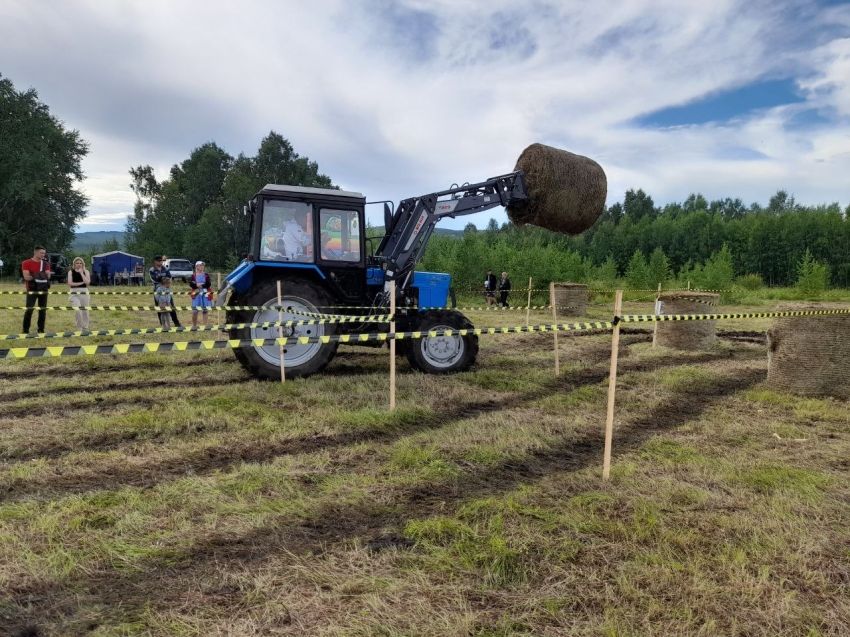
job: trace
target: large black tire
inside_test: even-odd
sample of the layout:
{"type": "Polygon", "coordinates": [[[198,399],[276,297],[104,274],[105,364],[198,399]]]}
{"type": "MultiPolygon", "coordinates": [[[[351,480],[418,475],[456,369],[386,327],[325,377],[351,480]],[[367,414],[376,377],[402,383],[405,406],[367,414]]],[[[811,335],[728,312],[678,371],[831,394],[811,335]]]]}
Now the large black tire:
{"type": "MultiPolygon", "coordinates": [[[[327,344],[319,343],[289,345],[284,348],[284,359],[286,378],[297,378],[315,374],[325,369],[337,351],[338,343],[332,342],[327,344]]],[[[315,313],[329,313],[328,309],[332,304],[330,296],[318,286],[301,278],[282,282],[282,305],[304,312],[315,313]]],[[[280,378],[280,357],[278,344],[262,347],[251,347],[235,349],[236,358],[250,373],[259,378],[275,380],[280,378]]],[[[268,280],[246,293],[230,300],[230,305],[265,306],[277,306],[277,280],[268,280]]],[[[229,310],[228,323],[252,323],[273,322],[278,320],[278,310],[235,311],[229,310]]],[[[335,323],[306,325],[284,328],[284,337],[315,336],[331,335],[335,333],[335,323]]],[[[232,339],[269,339],[278,337],[278,327],[256,327],[229,331],[232,339]]],[[[311,317],[284,311],[282,317],[284,321],[311,320],[311,317]]]]}
{"type": "MultiPolygon", "coordinates": [[[[405,345],[405,349],[410,364],[416,370],[433,374],[449,374],[468,370],[475,362],[479,348],[477,335],[457,336],[445,336],[429,337],[413,340],[405,345]]],[[[443,310],[436,310],[423,313],[414,319],[413,331],[473,329],[473,326],[465,316],[458,312],[443,310]]]]}

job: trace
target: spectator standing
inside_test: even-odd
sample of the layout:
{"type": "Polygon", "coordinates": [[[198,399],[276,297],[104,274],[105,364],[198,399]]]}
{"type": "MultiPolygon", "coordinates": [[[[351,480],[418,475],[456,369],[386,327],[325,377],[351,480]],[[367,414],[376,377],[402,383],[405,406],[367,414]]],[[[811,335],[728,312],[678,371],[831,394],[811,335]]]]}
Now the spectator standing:
{"type": "Polygon", "coordinates": [[[485,297],[488,306],[496,303],[495,293],[498,284],[496,274],[495,276],[490,268],[486,272],[484,283],[485,297]]]}
{"type": "Polygon", "coordinates": [[[107,262],[104,258],[101,262],[99,270],[99,285],[109,286],[109,267],[107,262]]]}
{"type": "Polygon", "coordinates": [[[190,286],[192,289],[192,304],[193,312],[192,316],[193,326],[197,326],[198,311],[203,311],[203,325],[207,326],[208,312],[212,305],[213,294],[212,289],[212,283],[210,275],[205,272],[205,265],[203,261],[197,261],[195,264],[195,270],[190,280],[190,286]]]}
{"type": "MultiPolygon", "coordinates": [[[[157,307],[160,307],[156,297],[156,289],[162,283],[166,277],[172,279],[169,269],[163,265],[164,256],[154,256],[154,264],[149,270],[149,274],[154,292],[154,300],[157,307]]],[[[173,297],[170,306],[172,309],[170,313],[170,319],[172,324],[176,327],[181,327],[176,311],[173,306],[173,297]]],[[[162,312],[158,312],[161,325],[162,312]]]]}
{"type": "Polygon", "coordinates": [[[82,258],[78,257],[73,260],[72,270],[68,272],[67,281],[70,289],[69,296],[69,301],[72,306],[76,308],[75,317],[75,325],[78,330],[89,330],[89,312],[87,308],[90,307],[90,296],[88,287],[91,283],[91,277],[82,258]]]}
{"type": "Polygon", "coordinates": [[[511,288],[511,283],[508,277],[507,272],[502,272],[501,279],[499,283],[500,297],[499,303],[505,308],[509,307],[507,299],[511,288]]]}
{"type": "Polygon", "coordinates": [[[174,308],[173,297],[171,291],[171,285],[172,279],[167,276],[162,278],[161,282],[155,287],[154,297],[157,307],[161,309],[158,313],[161,327],[166,328],[171,328],[171,317],[174,313],[173,306],[174,308]],[[162,311],[162,308],[166,309],[171,308],[171,313],[162,311]]]}
{"type": "Polygon", "coordinates": [[[24,261],[21,268],[27,292],[26,299],[26,309],[23,320],[23,333],[29,333],[34,306],[38,303],[39,309],[37,324],[38,333],[45,333],[45,325],[47,301],[50,284],[50,264],[46,260],[46,249],[41,246],[35,246],[32,258],[24,261]]]}

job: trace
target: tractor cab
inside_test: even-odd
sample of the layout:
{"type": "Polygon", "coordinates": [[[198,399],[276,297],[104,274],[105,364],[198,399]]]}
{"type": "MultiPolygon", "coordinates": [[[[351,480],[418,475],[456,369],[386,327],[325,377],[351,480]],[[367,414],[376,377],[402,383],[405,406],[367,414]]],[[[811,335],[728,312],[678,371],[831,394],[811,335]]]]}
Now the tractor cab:
{"type": "Polygon", "coordinates": [[[248,261],[228,276],[228,284],[238,293],[243,294],[266,278],[284,278],[294,275],[323,286],[342,304],[360,301],[365,292],[365,198],[361,193],[338,190],[271,184],[265,186],[249,204],[248,210],[252,217],[252,228],[250,248],[254,261],[248,261]]]}

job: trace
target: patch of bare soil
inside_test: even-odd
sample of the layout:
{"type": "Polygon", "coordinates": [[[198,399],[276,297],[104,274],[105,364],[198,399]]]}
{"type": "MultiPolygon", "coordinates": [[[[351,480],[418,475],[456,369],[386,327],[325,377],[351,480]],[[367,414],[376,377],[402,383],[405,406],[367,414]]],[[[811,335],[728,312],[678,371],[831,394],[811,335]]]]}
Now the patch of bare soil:
{"type": "MultiPolygon", "coordinates": [[[[9,481],[2,498],[9,501],[34,498],[48,498],[100,490],[112,490],[126,486],[148,488],[192,475],[206,475],[220,471],[226,471],[244,462],[257,463],[268,462],[279,456],[318,452],[365,442],[388,444],[414,432],[445,427],[460,421],[489,413],[498,413],[531,406],[555,392],[568,392],[583,386],[600,384],[609,376],[606,368],[586,367],[566,372],[542,385],[534,393],[494,394],[489,397],[453,405],[444,405],[432,420],[390,430],[383,427],[330,435],[320,434],[303,436],[280,442],[260,445],[250,442],[243,445],[201,449],[195,454],[167,460],[90,469],[84,474],[77,473],[67,474],[57,467],[52,475],[9,481]]],[[[135,443],[137,435],[134,431],[121,434],[104,433],[98,440],[85,441],[85,448],[104,451],[128,448],[135,443]]],[[[654,371],[683,364],[683,360],[673,355],[663,361],[643,362],[626,360],[620,363],[619,373],[654,371]]],[[[66,453],[79,449],[79,444],[64,446],[52,438],[53,446],[40,448],[37,455],[15,456],[15,461],[39,457],[57,458],[66,453]]],[[[729,353],[703,352],[684,358],[689,364],[729,360],[729,353]]],[[[163,442],[176,433],[169,432],[163,442]]],[[[610,357],[610,349],[602,362],[610,357]]]]}
{"type": "Polygon", "coordinates": [[[734,342],[747,342],[766,346],[766,332],[762,331],[717,331],[717,337],[734,342]]]}
{"type": "MultiPolygon", "coordinates": [[[[115,372],[122,373],[127,372],[127,367],[123,365],[118,365],[78,368],[59,365],[49,368],[42,367],[36,368],[27,368],[22,366],[16,369],[6,369],[0,372],[0,380],[13,380],[25,378],[34,378],[44,376],[56,376],[62,374],[77,376],[90,376],[115,372]]],[[[197,359],[193,360],[180,362],[180,368],[209,365],[209,360],[197,359]]]]}
{"type": "MultiPolygon", "coordinates": [[[[214,377],[210,378],[203,378],[200,382],[198,378],[168,380],[168,387],[196,387],[201,383],[205,387],[209,387],[239,384],[253,381],[253,377],[247,376],[242,377],[222,379],[214,377]]],[[[161,379],[144,381],[128,382],[108,382],[97,386],[96,392],[127,391],[161,388],[163,384],[161,379]]],[[[34,390],[6,393],[0,394],[0,403],[13,402],[26,399],[68,394],[70,390],[64,387],[58,388],[49,388],[42,390],[34,390]]]]}

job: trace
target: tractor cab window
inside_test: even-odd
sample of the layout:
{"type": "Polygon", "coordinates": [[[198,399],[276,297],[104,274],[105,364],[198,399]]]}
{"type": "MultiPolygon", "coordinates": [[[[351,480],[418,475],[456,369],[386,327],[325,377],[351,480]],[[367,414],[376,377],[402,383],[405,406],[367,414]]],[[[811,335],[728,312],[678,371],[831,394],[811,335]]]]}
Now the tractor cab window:
{"type": "Polygon", "coordinates": [[[329,261],[360,262],[361,258],[360,247],[360,228],[358,211],[344,210],[322,209],[320,213],[319,227],[320,231],[320,253],[323,260],[329,261]]]}
{"type": "Polygon", "coordinates": [[[263,203],[260,259],[267,261],[290,261],[304,263],[313,263],[313,207],[308,203],[273,200],[267,200],[263,203]]]}

